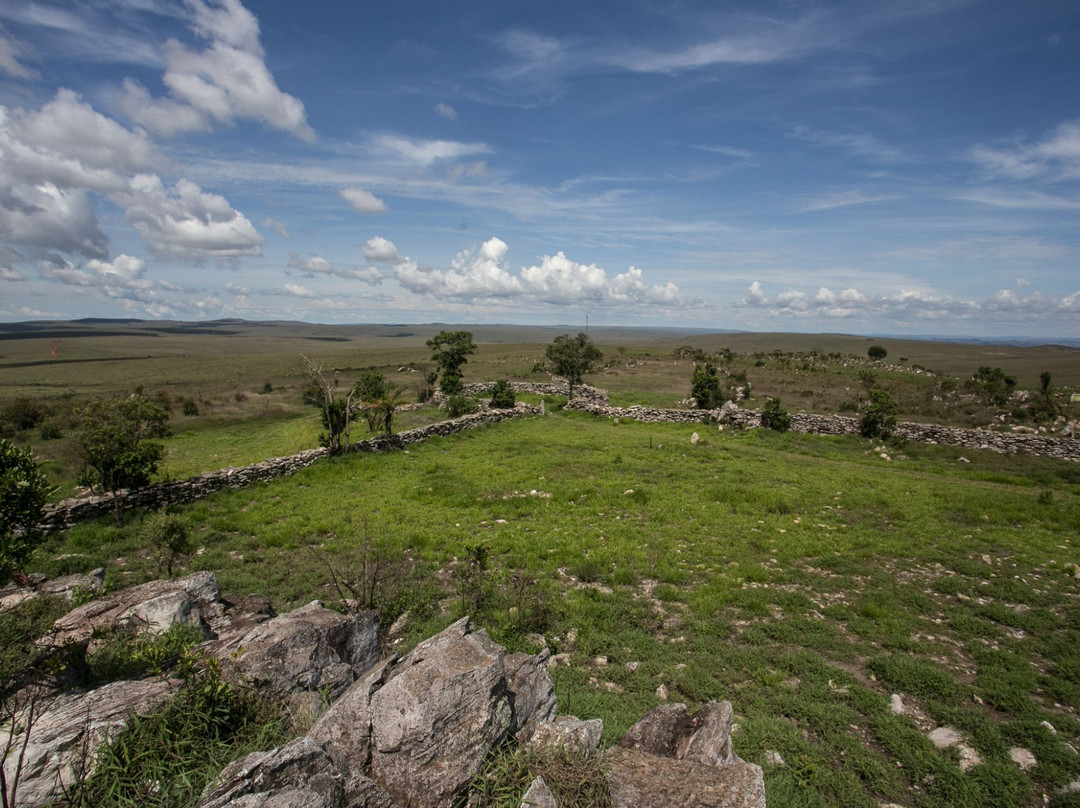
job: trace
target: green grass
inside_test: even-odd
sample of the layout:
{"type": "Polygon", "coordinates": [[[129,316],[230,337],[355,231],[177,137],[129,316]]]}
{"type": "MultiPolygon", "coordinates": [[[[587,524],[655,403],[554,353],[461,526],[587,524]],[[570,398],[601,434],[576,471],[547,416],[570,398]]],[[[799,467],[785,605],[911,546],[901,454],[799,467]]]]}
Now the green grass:
{"type": "MultiPolygon", "coordinates": [[[[1064,746],[1080,747],[1080,584],[1074,576],[1080,491],[1073,463],[965,452],[969,464],[942,447],[905,446],[886,463],[861,438],[703,430],[700,425],[617,424],[578,414],[552,414],[416,444],[408,452],[330,459],[284,480],[217,495],[187,508],[201,551],[186,568],[215,570],[226,592],[266,592],[280,610],[336,595],[323,560],[343,569],[371,536],[403,562],[379,594],[385,618],[410,610],[413,641],[445,625],[465,609],[509,649],[535,650],[534,631],[572,662],[553,669],[562,712],[605,719],[605,742],[612,743],[656,700],[661,683],[675,700],[731,699],[737,713],[736,752],[765,765],[767,751],[779,752],[787,765],[766,767],[769,805],[1037,805],[1080,775],[1080,759],[1064,746]],[[933,750],[916,720],[957,726],[986,763],[961,774],[953,751],[933,750]],[[1030,774],[1021,774],[1006,753],[1013,744],[1033,749],[1041,764],[1030,774]],[[887,706],[894,691],[925,718],[893,716],[887,706]],[[695,428],[705,439],[692,447],[695,428]]],[[[150,550],[139,546],[137,514],[121,530],[102,521],[54,538],[35,558],[35,568],[55,574],[106,564],[110,586],[132,584],[156,572],[150,550]]]]}

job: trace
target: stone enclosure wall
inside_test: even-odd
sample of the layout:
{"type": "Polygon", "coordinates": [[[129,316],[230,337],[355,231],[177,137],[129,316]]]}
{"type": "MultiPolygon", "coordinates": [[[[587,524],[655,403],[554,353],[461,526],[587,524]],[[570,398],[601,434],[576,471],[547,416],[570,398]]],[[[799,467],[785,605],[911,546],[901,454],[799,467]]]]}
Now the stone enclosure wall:
{"type": "MultiPolygon", "coordinates": [[[[1080,462],[1080,440],[1036,434],[1008,433],[901,421],[894,432],[899,438],[933,444],[956,446],[1005,454],[1021,453],[1063,459],[1080,462]]],[[[591,413],[601,417],[632,419],[647,422],[688,423],[727,423],[740,428],[754,428],[760,426],[760,412],[727,405],[717,410],[692,410],[647,408],[641,407],[618,408],[576,399],[566,409],[591,413]]],[[[855,417],[827,415],[791,413],[791,429],[803,433],[828,435],[859,434],[859,419],[855,417]]]]}
{"type": "MultiPolygon", "coordinates": [[[[155,509],[168,505],[192,502],[226,488],[240,488],[255,482],[264,482],[294,473],[329,455],[328,449],[318,447],[292,456],[274,458],[247,466],[208,472],[183,480],[160,482],[143,488],[118,492],[125,509],[137,507],[155,509]]],[[[437,435],[445,435],[498,423],[506,419],[541,413],[543,408],[521,405],[513,410],[490,410],[387,436],[380,436],[354,443],[348,447],[348,452],[380,452],[397,450],[437,435]]],[[[111,494],[66,499],[43,510],[42,526],[47,530],[64,529],[72,524],[112,513],[116,502],[111,494]]]]}
{"type": "MultiPolygon", "coordinates": [[[[289,475],[329,455],[323,447],[238,468],[228,468],[177,481],[160,482],[140,489],[118,492],[126,508],[138,507],[156,509],[172,504],[188,503],[226,488],[236,488],[289,475]]],[[[1070,460],[1080,463],[1080,440],[1040,435],[1008,433],[904,422],[896,428],[897,437],[932,444],[950,445],[1005,454],[1022,453],[1070,460]]],[[[760,427],[760,411],[739,408],[731,402],[717,410],[664,409],[635,406],[627,408],[610,407],[607,392],[583,384],[575,388],[575,397],[565,408],[607,418],[625,418],[644,422],[729,424],[739,428],[760,427]]],[[[527,415],[543,414],[545,408],[518,403],[514,410],[487,410],[393,435],[376,437],[350,445],[348,452],[378,452],[398,450],[437,435],[447,435],[527,415]]],[[[44,509],[42,527],[48,530],[64,529],[74,523],[112,513],[114,506],[112,494],[68,499],[44,509]]],[[[856,417],[792,413],[791,428],[799,432],[825,435],[858,434],[860,422],[856,417]]],[[[566,395],[566,383],[514,383],[514,392],[538,395],[566,395]]],[[[465,395],[480,396],[491,391],[492,383],[465,385],[465,395]]]]}

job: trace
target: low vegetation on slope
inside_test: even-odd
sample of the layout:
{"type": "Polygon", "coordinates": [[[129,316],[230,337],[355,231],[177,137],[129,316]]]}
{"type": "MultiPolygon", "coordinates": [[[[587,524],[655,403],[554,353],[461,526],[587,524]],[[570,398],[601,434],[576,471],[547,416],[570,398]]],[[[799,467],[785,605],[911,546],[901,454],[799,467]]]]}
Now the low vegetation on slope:
{"type": "MultiPolygon", "coordinates": [[[[885,446],[862,439],[695,427],[649,424],[554,413],[417,445],[399,454],[336,457],[279,482],[218,495],[182,510],[195,535],[187,559],[171,559],[178,571],[215,570],[225,591],[267,593],[280,610],[317,598],[349,608],[372,603],[389,623],[405,614],[403,647],[466,612],[512,650],[535,650],[542,638],[552,647],[561,712],[603,718],[610,742],[657,701],[729,699],[737,709],[736,752],[765,767],[769,806],[834,805],[976,806],[1069,805],[1080,797],[1067,791],[1080,776],[1080,581],[1076,580],[1080,529],[1080,465],[911,444],[885,446]],[[961,741],[939,750],[928,736],[940,727],[954,727],[961,741]],[[1026,772],[1012,758],[1020,747],[1034,756],[1026,772]]],[[[119,527],[107,520],[50,538],[31,562],[34,570],[55,574],[104,566],[114,589],[161,573],[160,556],[144,545],[138,516],[119,527]]]]}

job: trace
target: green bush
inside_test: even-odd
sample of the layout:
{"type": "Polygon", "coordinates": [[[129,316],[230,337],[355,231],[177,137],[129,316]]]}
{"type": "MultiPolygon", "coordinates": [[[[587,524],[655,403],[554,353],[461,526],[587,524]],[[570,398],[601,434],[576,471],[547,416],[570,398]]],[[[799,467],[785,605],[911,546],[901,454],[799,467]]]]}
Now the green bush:
{"type": "Polygon", "coordinates": [[[140,537],[144,543],[153,549],[157,557],[160,569],[166,573],[168,577],[172,577],[174,568],[178,561],[190,555],[194,548],[191,525],[185,518],[177,514],[160,511],[148,517],[140,530],[140,537]]]}
{"type": "Polygon", "coordinates": [[[5,407],[0,414],[0,420],[7,422],[16,432],[36,428],[49,414],[49,407],[42,402],[23,397],[15,400],[5,407]]]}
{"type": "Polygon", "coordinates": [[[716,366],[708,362],[703,363],[695,363],[692,379],[692,386],[691,395],[695,400],[697,409],[714,409],[721,405],[723,397],[721,390],[721,385],[716,366]]]}
{"type": "MultiPolygon", "coordinates": [[[[457,394],[446,397],[446,408],[449,416],[453,418],[476,412],[477,408],[476,401],[472,398],[463,394],[457,394]]],[[[444,384],[446,380],[444,376],[444,384]]]]}
{"type": "Polygon", "coordinates": [[[516,400],[515,394],[508,380],[499,380],[494,383],[491,392],[490,406],[499,409],[511,409],[515,406],[516,400]]]}
{"type": "Polygon", "coordinates": [[[195,416],[199,415],[199,409],[197,403],[191,399],[187,399],[183,401],[182,408],[182,414],[186,416],[195,416]]]}
{"type": "Polygon", "coordinates": [[[5,583],[16,571],[20,570],[38,541],[39,535],[36,529],[43,508],[51,488],[44,473],[38,468],[30,449],[22,449],[6,440],[0,440],[0,584],[5,583]]]}
{"type": "Polygon", "coordinates": [[[870,390],[870,399],[864,409],[860,423],[860,432],[864,437],[887,439],[895,429],[897,422],[898,404],[885,390],[879,389],[870,390]]]}
{"type": "Polygon", "coordinates": [[[781,432],[787,431],[790,427],[791,421],[790,413],[782,406],[779,398],[767,398],[761,414],[761,425],[766,428],[781,432]]]}

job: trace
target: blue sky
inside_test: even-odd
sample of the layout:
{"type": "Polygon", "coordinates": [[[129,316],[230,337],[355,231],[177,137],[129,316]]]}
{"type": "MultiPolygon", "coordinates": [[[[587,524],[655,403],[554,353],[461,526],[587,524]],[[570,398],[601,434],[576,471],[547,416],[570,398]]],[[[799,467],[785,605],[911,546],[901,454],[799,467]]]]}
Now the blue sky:
{"type": "Polygon", "coordinates": [[[504,322],[690,326],[722,329],[1080,337],[1080,9],[1073,0],[1034,3],[912,0],[908,2],[404,2],[389,3],[96,0],[57,3],[4,0],[0,13],[0,320],[94,317],[298,319],[319,322],[504,322]]]}

